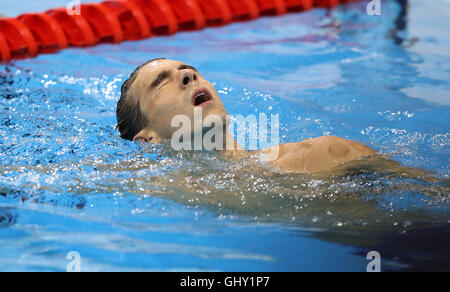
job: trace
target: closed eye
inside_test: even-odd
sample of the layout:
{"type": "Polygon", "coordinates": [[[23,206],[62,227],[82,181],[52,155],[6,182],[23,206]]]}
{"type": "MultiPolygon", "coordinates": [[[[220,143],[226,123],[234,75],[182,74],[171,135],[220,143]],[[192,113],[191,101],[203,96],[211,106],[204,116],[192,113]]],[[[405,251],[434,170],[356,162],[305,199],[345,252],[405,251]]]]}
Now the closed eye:
{"type": "Polygon", "coordinates": [[[153,82],[150,87],[150,89],[153,89],[160,85],[163,81],[170,77],[170,73],[169,71],[165,71],[161,73],[160,73],[156,79],[153,82]]]}

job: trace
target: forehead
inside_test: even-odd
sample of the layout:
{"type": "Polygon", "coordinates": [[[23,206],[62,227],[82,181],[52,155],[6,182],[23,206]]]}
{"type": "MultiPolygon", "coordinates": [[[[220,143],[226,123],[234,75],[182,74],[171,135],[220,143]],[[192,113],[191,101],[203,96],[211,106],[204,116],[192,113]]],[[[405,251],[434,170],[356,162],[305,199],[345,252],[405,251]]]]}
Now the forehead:
{"type": "Polygon", "coordinates": [[[157,77],[157,75],[164,71],[178,68],[179,66],[185,64],[181,62],[173,60],[156,60],[146,65],[142,68],[140,70],[136,81],[143,80],[143,79],[148,80],[148,79],[153,77],[157,77]]]}

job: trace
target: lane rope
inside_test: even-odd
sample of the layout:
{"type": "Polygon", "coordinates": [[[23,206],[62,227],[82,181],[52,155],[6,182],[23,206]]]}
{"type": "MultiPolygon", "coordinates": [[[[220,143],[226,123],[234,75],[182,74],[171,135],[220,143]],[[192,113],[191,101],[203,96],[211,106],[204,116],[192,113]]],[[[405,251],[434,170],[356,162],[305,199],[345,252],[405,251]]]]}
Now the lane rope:
{"type": "Polygon", "coordinates": [[[205,28],[226,25],[235,21],[246,21],[255,19],[262,16],[271,16],[280,15],[290,12],[298,12],[310,10],[314,7],[328,8],[362,0],[109,0],[101,3],[91,4],[82,4],[79,9],[80,15],[68,12],[66,8],[58,8],[49,10],[43,13],[27,13],[14,18],[0,18],[0,62],[7,62],[14,59],[32,58],[40,54],[53,53],[68,47],[85,47],[92,46],[102,43],[118,43],[125,41],[138,40],[160,35],[171,35],[180,31],[197,30],[205,28]]]}

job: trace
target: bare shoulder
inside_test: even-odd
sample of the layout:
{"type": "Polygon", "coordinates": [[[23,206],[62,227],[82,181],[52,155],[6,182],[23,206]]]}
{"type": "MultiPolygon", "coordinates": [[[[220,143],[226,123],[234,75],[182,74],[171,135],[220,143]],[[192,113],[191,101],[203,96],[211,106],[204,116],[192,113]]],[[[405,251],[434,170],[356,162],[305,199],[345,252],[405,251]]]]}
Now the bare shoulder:
{"type": "Polygon", "coordinates": [[[330,155],[334,157],[344,157],[351,156],[349,157],[360,156],[370,156],[376,154],[376,151],[369,147],[361,143],[356,142],[338,137],[334,136],[321,136],[323,137],[312,138],[301,142],[284,144],[280,145],[280,149],[279,154],[281,156],[286,155],[293,151],[297,152],[299,150],[303,151],[316,152],[318,151],[324,154],[330,155]]]}
{"type": "Polygon", "coordinates": [[[328,153],[334,156],[344,156],[351,155],[366,156],[370,156],[376,154],[376,151],[369,147],[361,143],[349,140],[334,136],[321,136],[323,137],[313,138],[299,143],[309,143],[318,146],[318,147],[326,149],[328,153]]]}
{"type": "MultiPolygon", "coordinates": [[[[272,159],[272,164],[289,172],[312,173],[328,171],[339,165],[365,157],[372,156],[377,152],[364,144],[348,140],[333,136],[325,136],[314,138],[296,143],[282,144],[277,147],[277,159],[272,159]]],[[[270,151],[274,153],[274,147],[262,152],[267,155],[270,151]]]]}

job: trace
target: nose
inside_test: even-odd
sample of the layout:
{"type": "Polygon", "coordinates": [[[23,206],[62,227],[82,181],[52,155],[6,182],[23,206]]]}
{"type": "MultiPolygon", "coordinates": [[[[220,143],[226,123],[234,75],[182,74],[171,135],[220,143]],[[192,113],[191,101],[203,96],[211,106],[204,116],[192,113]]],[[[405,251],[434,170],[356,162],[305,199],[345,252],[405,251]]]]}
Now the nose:
{"type": "Polygon", "coordinates": [[[181,70],[179,79],[180,78],[179,82],[180,86],[182,89],[186,89],[190,84],[198,80],[198,77],[195,71],[193,70],[188,69],[186,70],[181,70]]]}

